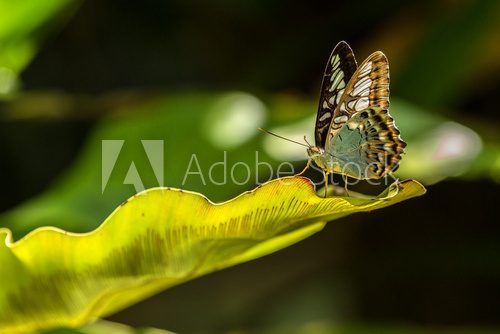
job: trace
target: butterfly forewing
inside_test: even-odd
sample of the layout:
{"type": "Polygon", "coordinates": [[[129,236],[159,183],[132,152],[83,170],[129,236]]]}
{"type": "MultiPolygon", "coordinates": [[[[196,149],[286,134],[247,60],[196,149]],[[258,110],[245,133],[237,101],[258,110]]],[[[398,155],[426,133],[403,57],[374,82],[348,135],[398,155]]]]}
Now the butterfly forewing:
{"type": "Polygon", "coordinates": [[[335,135],[350,118],[356,113],[369,108],[377,108],[388,109],[389,105],[389,65],[386,57],[382,52],[378,51],[369,56],[357,69],[349,81],[338,103],[331,122],[325,144],[327,148],[330,142],[335,135]]]}
{"type": "Polygon", "coordinates": [[[325,71],[322,84],[318,111],[316,120],[315,133],[315,138],[316,146],[321,147],[325,147],[326,138],[333,118],[336,117],[335,112],[342,97],[343,93],[356,70],[357,66],[353,52],[346,42],[341,41],[337,44],[329,58],[325,71]]]}

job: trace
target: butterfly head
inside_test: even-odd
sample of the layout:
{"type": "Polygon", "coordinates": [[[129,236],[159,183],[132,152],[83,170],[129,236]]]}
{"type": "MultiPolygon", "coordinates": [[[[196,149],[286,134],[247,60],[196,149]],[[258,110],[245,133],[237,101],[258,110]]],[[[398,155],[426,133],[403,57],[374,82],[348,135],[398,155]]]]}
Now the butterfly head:
{"type": "Polygon", "coordinates": [[[308,156],[314,160],[315,160],[316,157],[323,155],[324,151],[325,150],[321,148],[316,146],[311,145],[307,140],[306,136],[304,136],[304,140],[307,144],[307,150],[308,156]]]}
{"type": "Polygon", "coordinates": [[[324,170],[328,169],[327,168],[329,155],[325,154],[325,150],[323,148],[315,146],[310,146],[307,150],[308,155],[311,160],[314,161],[317,166],[324,170]]]}
{"type": "Polygon", "coordinates": [[[324,149],[321,148],[316,146],[310,146],[307,150],[308,156],[311,158],[316,158],[314,157],[320,156],[324,154],[324,149]]]}

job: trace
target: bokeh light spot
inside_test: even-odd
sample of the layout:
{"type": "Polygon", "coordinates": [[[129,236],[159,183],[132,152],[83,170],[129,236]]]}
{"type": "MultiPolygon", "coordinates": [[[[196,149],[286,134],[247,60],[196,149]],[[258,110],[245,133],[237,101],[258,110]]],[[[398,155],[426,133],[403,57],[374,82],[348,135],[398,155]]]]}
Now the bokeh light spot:
{"type": "Polygon", "coordinates": [[[267,111],[263,103],[255,97],[246,93],[232,93],[224,96],[216,102],[208,114],[207,119],[208,123],[206,127],[209,141],[215,146],[220,149],[228,149],[236,147],[244,143],[257,134],[258,130],[265,122],[267,111]]]}

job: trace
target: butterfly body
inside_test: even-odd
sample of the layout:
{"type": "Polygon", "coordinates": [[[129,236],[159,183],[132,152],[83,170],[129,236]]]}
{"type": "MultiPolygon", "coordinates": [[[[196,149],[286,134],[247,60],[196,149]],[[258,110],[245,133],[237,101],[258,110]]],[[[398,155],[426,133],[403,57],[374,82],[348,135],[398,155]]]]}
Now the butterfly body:
{"type": "Polygon", "coordinates": [[[316,145],[309,147],[307,151],[310,158],[316,165],[322,169],[325,176],[332,173],[336,173],[359,179],[378,179],[384,177],[392,172],[397,168],[406,144],[400,137],[400,133],[389,113],[389,68],[387,59],[383,53],[378,51],[370,55],[358,68],[353,52],[347,43],[341,41],[334,49],[328,61],[323,80],[320,99],[315,128],[315,137],[316,145]]]}

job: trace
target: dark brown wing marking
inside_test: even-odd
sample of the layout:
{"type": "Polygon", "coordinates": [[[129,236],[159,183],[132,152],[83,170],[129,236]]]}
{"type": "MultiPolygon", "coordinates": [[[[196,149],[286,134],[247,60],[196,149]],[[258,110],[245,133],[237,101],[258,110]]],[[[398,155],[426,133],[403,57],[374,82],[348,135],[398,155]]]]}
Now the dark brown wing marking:
{"type": "Polygon", "coordinates": [[[357,68],[357,64],[352,50],[346,42],[342,41],[336,45],[329,58],[324,74],[321,90],[315,128],[315,140],[316,146],[324,148],[329,128],[340,100],[350,80],[357,68]]]}

